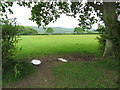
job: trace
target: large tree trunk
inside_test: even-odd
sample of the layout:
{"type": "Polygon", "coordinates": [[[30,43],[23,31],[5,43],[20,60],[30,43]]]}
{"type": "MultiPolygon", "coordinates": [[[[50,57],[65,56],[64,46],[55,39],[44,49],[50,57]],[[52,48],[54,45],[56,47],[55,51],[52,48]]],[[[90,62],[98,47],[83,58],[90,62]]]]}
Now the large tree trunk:
{"type": "Polygon", "coordinates": [[[105,57],[113,55],[113,40],[112,42],[111,37],[117,37],[117,30],[116,25],[117,27],[117,21],[116,12],[115,3],[113,2],[104,2],[103,7],[103,17],[105,25],[106,31],[106,37],[107,35],[105,49],[103,55],[105,57]]]}
{"type": "Polygon", "coordinates": [[[105,48],[103,55],[103,57],[104,57],[108,56],[113,55],[113,51],[112,53],[113,49],[113,45],[111,40],[110,39],[106,39],[106,43],[105,48]]]}

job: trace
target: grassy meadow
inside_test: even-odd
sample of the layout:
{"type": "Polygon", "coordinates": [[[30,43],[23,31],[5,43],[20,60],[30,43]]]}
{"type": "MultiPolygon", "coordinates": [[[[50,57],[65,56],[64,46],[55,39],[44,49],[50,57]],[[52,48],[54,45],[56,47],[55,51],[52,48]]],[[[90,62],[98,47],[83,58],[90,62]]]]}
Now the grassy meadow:
{"type": "Polygon", "coordinates": [[[19,37],[22,39],[19,43],[19,47],[22,47],[22,50],[19,50],[17,53],[16,58],[34,58],[45,55],[56,54],[60,54],[77,53],[89,53],[99,57],[100,53],[98,53],[98,42],[96,38],[99,35],[32,35],[29,36],[23,36],[19,37]]]}
{"type": "MultiPolygon", "coordinates": [[[[61,62],[60,64],[55,66],[51,66],[50,69],[52,70],[51,75],[55,78],[50,81],[47,82],[51,83],[55,83],[47,86],[45,87],[63,88],[107,88],[117,88],[118,86],[117,82],[116,84],[118,77],[118,65],[117,61],[112,58],[107,58],[102,60],[96,61],[91,62],[93,61],[87,62],[88,61],[69,62],[65,63],[61,62]]],[[[71,53],[78,54],[90,54],[95,56],[96,57],[100,57],[101,55],[98,49],[99,44],[97,39],[95,38],[99,35],[30,35],[28,36],[20,36],[21,40],[18,45],[20,47],[22,47],[22,49],[17,51],[15,58],[19,60],[26,60],[39,57],[42,56],[62,54],[73,54],[71,53]]],[[[26,85],[25,88],[34,88],[34,80],[32,86],[26,85]]],[[[44,86],[37,85],[39,86],[37,87],[44,88],[44,86]]],[[[36,75],[33,76],[31,75],[32,78],[36,78],[36,75]]],[[[33,66],[32,66],[33,68],[35,67],[33,66]]],[[[9,79],[9,77],[6,78],[9,79]]],[[[27,67],[26,70],[28,69],[27,67]]]]}

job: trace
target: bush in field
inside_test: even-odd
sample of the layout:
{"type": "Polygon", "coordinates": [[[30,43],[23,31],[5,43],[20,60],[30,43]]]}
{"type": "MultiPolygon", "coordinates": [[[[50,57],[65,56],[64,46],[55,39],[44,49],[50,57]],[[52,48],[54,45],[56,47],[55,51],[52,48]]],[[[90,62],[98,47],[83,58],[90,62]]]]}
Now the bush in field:
{"type": "Polygon", "coordinates": [[[47,28],[45,32],[46,33],[50,34],[49,35],[53,33],[55,31],[51,28],[47,28]]]}
{"type": "Polygon", "coordinates": [[[23,26],[19,26],[20,30],[20,35],[31,35],[39,33],[34,29],[30,27],[23,26]]]}
{"type": "Polygon", "coordinates": [[[85,32],[84,31],[84,29],[80,27],[76,27],[75,29],[74,27],[74,32],[78,34],[85,32]]]}

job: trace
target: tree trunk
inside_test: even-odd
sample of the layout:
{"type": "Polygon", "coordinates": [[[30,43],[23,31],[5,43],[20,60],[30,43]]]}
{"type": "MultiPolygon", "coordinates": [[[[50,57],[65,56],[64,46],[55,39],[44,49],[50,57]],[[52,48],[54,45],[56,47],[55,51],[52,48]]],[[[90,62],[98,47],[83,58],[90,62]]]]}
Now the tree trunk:
{"type": "Polygon", "coordinates": [[[103,18],[105,25],[106,34],[107,38],[106,36],[106,42],[105,49],[103,55],[105,57],[113,55],[113,40],[112,42],[111,37],[117,37],[117,28],[116,30],[117,22],[116,24],[117,20],[116,13],[115,3],[113,2],[104,2],[103,7],[103,18]]]}
{"type": "Polygon", "coordinates": [[[106,43],[105,48],[103,55],[103,57],[104,57],[108,56],[113,55],[112,49],[113,51],[112,47],[113,47],[112,41],[108,39],[106,39],[106,43]]]}

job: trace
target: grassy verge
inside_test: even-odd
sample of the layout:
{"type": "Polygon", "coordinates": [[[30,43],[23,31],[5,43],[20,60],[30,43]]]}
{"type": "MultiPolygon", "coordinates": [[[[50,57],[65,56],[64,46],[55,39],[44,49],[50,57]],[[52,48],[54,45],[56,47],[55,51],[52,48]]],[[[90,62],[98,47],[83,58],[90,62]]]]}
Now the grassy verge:
{"type": "Polygon", "coordinates": [[[14,68],[4,73],[3,72],[2,78],[2,82],[3,80],[2,85],[3,87],[10,84],[18,81],[22,79],[26,76],[32,74],[35,70],[35,68],[33,67],[34,66],[28,63],[24,62],[24,63],[18,65],[21,65],[17,71],[18,72],[20,73],[15,73],[14,70],[14,68]],[[15,74],[18,74],[20,75],[17,75],[17,78],[15,74]]]}
{"type": "Polygon", "coordinates": [[[57,66],[53,66],[52,69],[53,72],[52,73],[55,78],[54,83],[55,81],[55,83],[54,87],[61,88],[117,88],[118,86],[118,84],[116,83],[118,79],[118,62],[115,60],[109,58],[109,59],[102,60],[93,62],[75,62],[63,63],[57,66]]]}

